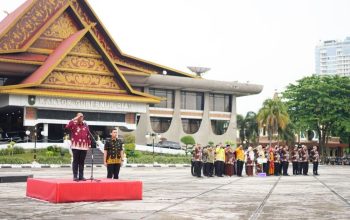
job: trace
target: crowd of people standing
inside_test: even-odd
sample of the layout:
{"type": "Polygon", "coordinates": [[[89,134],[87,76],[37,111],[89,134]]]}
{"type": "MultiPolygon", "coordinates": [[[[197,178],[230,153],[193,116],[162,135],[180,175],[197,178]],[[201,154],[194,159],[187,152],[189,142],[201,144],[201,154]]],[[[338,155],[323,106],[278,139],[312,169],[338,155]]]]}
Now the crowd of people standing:
{"type": "Polygon", "coordinates": [[[256,175],[272,175],[277,176],[281,175],[285,176],[289,176],[288,171],[290,161],[292,164],[293,175],[308,175],[308,169],[310,160],[313,164],[313,175],[318,175],[318,165],[320,158],[316,145],[310,151],[305,145],[299,146],[301,147],[295,146],[293,150],[286,146],[279,145],[273,146],[268,146],[264,147],[260,145],[254,148],[250,146],[244,151],[242,144],[235,149],[230,145],[219,144],[215,146],[207,146],[203,147],[199,144],[196,144],[193,153],[191,171],[193,176],[202,177],[202,172],[204,176],[211,177],[215,176],[219,177],[236,175],[240,177],[242,176],[243,168],[245,168],[245,172],[247,176],[254,176],[254,170],[256,175]]]}

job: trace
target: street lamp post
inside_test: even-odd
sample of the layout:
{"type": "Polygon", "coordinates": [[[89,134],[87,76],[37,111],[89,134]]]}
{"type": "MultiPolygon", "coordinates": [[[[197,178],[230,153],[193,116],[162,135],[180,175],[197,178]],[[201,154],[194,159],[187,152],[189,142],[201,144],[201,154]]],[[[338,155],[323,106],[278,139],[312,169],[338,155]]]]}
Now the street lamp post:
{"type": "Polygon", "coordinates": [[[36,149],[37,137],[37,127],[35,124],[34,129],[34,161],[36,161],[36,155],[37,157],[36,153],[36,149]]]}
{"type": "Polygon", "coordinates": [[[324,146],[323,139],[324,141],[323,136],[323,125],[321,125],[323,124],[319,125],[320,129],[320,137],[321,135],[320,140],[319,146],[321,148],[319,149],[322,163],[324,163],[324,157],[325,159],[324,154],[324,148],[323,144],[324,146]]]}
{"type": "Polygon", "coordinates": [[[155,140],[156,138],[160,139],[161,137],[161,135],[157,133],[150,132],[148,133],[144,136],[148,139],[150,139],[151,137],[152,141],[153,155],[153,163],[155,162],[154,155],[155,140]]]}

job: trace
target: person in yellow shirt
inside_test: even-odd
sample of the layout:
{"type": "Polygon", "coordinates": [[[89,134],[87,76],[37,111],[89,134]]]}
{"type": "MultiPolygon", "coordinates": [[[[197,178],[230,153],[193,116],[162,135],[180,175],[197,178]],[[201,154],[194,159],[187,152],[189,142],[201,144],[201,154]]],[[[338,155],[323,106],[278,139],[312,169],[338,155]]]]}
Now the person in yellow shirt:
{"type": "Polygon", "coordinates": [[[223,145],[221,144],[217,145],[217,146],[215,150],[215,172],[216,176],[221,177],[223,177],[224,170],[225,164],[225,150],[223,145]]]}
{"type": "Polygon", "coordinates": [[[241,177],[242,175],[243,166],[245,157],[245,153],[244,152],[243,147],[241,144],[236,150],[237,167],[237,176],[241,177]]]}

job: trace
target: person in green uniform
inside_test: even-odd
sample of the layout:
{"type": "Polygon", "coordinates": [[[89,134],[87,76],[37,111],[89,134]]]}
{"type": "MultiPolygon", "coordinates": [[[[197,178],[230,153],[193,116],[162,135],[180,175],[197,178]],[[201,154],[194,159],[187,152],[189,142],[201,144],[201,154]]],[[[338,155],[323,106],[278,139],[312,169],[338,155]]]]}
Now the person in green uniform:
{"type": "Polygon", "coordinates": [[[107,168],[107,178],[119,179],[119,176],[120,168],[124,160],[123,157],[124,153],[123,148],[123,142],[119,139],[118,138],[118,128],[114,128],[111,132],[111,138],[105,143],[104,148],[104,163],[107,168]]]}

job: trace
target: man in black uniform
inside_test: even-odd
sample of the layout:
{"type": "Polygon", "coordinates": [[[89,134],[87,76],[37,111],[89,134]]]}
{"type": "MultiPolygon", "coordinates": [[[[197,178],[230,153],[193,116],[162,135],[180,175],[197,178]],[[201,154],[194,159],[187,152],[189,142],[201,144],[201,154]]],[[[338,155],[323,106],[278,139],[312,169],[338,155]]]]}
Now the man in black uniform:
{"type": "Polygon", "coordinates": [[[106,143],[104,147],[104,163],[107,168],[107,178],[112,178],[117,179],[119,178],[119,174],[120,168],[124,160],[123,157],[124,156],[123,145],[122,141],[118,139],[118,129],[116,128],[111,131],[111,139],[109,139],[106,143]]]}

